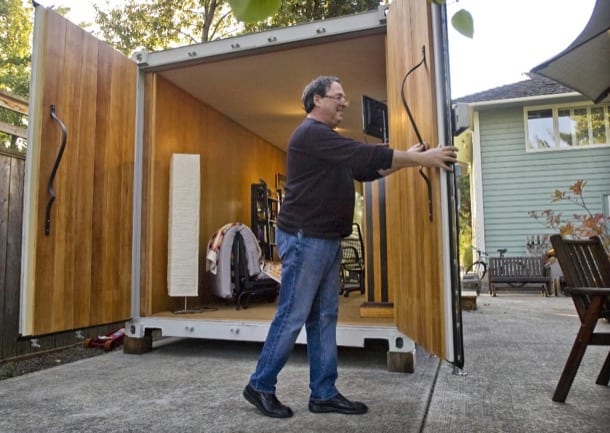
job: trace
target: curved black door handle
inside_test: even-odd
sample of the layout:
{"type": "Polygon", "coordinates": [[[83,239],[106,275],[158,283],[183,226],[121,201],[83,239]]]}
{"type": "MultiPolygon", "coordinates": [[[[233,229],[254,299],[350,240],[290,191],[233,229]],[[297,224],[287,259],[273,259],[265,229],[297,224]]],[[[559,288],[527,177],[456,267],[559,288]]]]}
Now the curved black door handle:
{"type": "MultiPolygon", "coordinates": [[[[426,55],[425,46],[422,46],[422,57],[421,61],[411,68],[404,76],[401,85],[401,98],[402,102],[419,143],[423,144],[424,142],[416,122],[407,102],[405,92],[405,84],[408,77],[412,73],[422,65],[426,64],[426,55]]],[[[430,180],[424,171],[422,165],[419,169],[419,174],[424,180],[426,184],[428,195],[428,212],[429,220],[432,221],[433,217],[432,188],[430,180]]]]}
{"type": "Polygon", "coordinates": [[[46,209],[45,222],[45,234],[50,235],[51,217],[51,209],[56,196],[53,186],[54,180],[66,146],[67,138],[67,131],[63,122],[57,117],[56,112],[55,105],[50,105],[50,116],[58,125],[61,130],[61,143],[60,148],[48,182],[48,188],[49,198],[46,209]]]}

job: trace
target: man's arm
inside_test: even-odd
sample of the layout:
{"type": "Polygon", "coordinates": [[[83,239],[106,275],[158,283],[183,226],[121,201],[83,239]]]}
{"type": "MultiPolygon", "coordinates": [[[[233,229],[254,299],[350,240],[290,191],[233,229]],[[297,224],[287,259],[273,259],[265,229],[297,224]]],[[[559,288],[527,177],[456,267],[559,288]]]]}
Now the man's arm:
{"type": "Polygon", "coordinates": [[[391,168],[378,171],[381,176],[386,176],[400,169],[407,167],[422,166],[440,168],[449,171],[453,171],[452,164],[457,161],[457,148],[450,146],[440,146],[428,149],[425,145],[420,143],[413,146],[407,150],[394,150],[391,168]]]}

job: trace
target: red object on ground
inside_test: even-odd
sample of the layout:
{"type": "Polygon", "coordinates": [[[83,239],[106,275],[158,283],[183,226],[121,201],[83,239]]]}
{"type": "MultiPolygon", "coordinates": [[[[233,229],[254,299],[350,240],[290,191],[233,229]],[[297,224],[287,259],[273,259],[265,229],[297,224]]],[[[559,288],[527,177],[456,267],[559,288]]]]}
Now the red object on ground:
{"type": "Polygon", "coordinates": [[[123,342],[125,335],[125,328],[119,328],[105,335],[94,338],[88,338],[84,340],[83,345],[86,347],[100,347],[107,351],[113,350],[115,348],[123,344],[123,342]]]}

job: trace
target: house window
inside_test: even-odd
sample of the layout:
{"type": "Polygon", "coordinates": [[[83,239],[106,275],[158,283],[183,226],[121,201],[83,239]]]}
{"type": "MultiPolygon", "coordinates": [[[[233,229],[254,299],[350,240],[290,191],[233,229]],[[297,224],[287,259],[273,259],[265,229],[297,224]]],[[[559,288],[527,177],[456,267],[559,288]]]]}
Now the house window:
{"type": "Polygon", "coordinates": [[[586,105],[570,106],[564,105],[540,107],[524,107],[524,112],[526,132],[526,151],[534,151],[568,149],[598,146],[610,146],[610,105],[586,105]]]}

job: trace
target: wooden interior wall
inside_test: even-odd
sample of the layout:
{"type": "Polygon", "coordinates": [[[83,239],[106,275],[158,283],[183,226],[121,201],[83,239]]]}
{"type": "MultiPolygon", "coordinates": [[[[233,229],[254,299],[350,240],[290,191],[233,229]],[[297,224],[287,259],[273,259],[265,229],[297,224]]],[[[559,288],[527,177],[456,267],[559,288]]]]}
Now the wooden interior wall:
{"type": "MultiPolygon", "coordinates": [[[[394,316],[393,302],[395,297],[394,292],[394,286],[390,285],[388,279],[388,252],[387,245],[388,227],[386,195],[386,179],[380,179],[374,182],[368,182],[363,185],[365,206],[364,219],[364,228],[363,233],[365,242],[366,292],[366,300],[361,306],[360,312],[362,317],[385,317],[389,318],[394,316]]],[[[385,42],[387,51],[387,37],[385,42]]]]}
{"type": "Polygon", "coordinates": [[[205,261],[207,243],[212,234],[226,223],[240,222],[250,226],[250,185],[262,179],[273,189],[276,173],[285,173],[285,152],[277,148],[154,73],[147,78],[147,109],[145,130],[144,169],[142,261],[142,303],[141,314],[145,316],[169,309],[176,309],[183,306],[184,298],[172,299],[167,294],[167,262],[169,166],[172,153],[187,153],[200,154],[201,162],[200,256],[200,299],[188,301],[194,304],[207,300],[205,261]]]}
{"type": "MultiPolygon", "coordinates": [[[[440,195],[440,173],[438,169],[424,169],[431,181],[433,196],[433,220],[429,221],[427,185],[415,167],[392,175],[387,179],[386,186],[388,225],[388,283],[394,288],[396,322],[399,329],[429,351],[444,358],[446,353],[445,342],[445,321],[443,277],[443,259],[441,246],[440,195]]],[[[390,142],[394,148],[406,149],[418,141],[403,106],[400,95],[400,85],[406,73],[422,59],[422,46],[426,52],[426,64],[410,75],[405,86],[406,97],[424,140],[431,146],[437,146],[437,125],[435,101],[433,51],[430,2],[419,0],[394,0],[390,6],[387,23],[388,39],[387,43],[388,99],[390,142]]]]}
{"type": "Polygon", "coordinates": [[[365,312],[363,308],[378,309],[385,304],[388,308],[384,314],[393,315],[392,305],[394,298],[394,288],[388,284],[387,271],[388,264],[387,249],[387,205],[385,199],[385,179],[368,183],[364,185],[366,210],[363,234],[365,241],[365,255],[367,275],[366,279],[367,301],[362,307],[362,315],[379,313],[365,312]]]}
{"type": "Polygon", "coordinates": [[[30,329],[35,335],[124,320],[130,317],[133,158],[136,65],[107,45],[53,12],[47,11],[46,35],[37,42],[46,45],[46,55],[40,65],[39,85],[45,90],[40,106],[35,108],[41,119],[40,136],[30,146],[40,153],[38,171],[36,217],[31,217],[36,241],[29,244],[35,255],[35,283],[29,298],[33,300],[30,329]],[[45,212],[49,196],[47,185],[60,148],[61,137],[59,127],[50,117],[50,105],[55,105],[57,115],[67,127],[67,144],[54,181],[54,189],[57,196],[52,206],[50,233],[47,237],[44,232],[45,212]]]}

